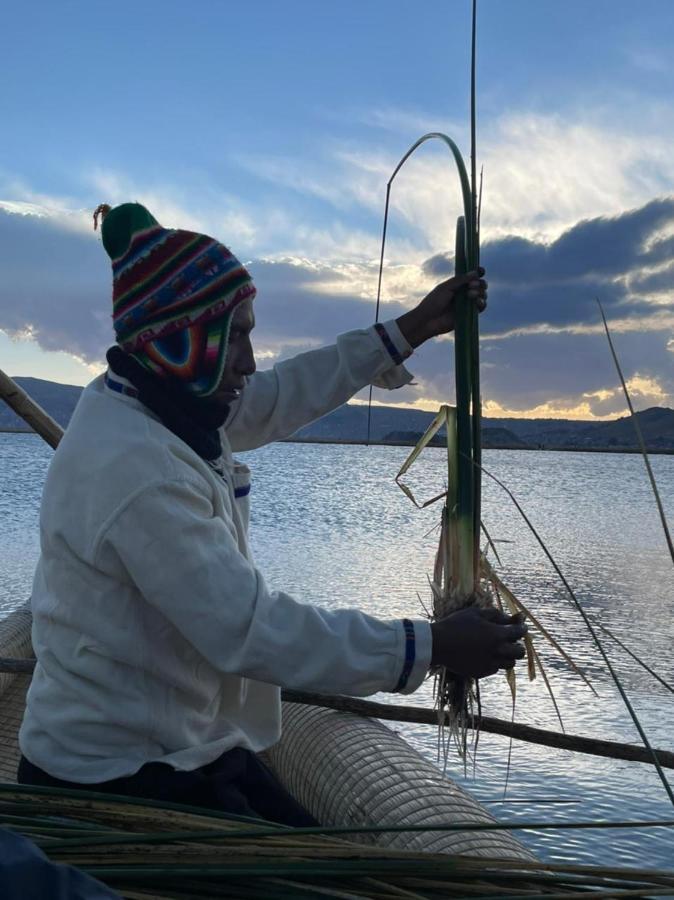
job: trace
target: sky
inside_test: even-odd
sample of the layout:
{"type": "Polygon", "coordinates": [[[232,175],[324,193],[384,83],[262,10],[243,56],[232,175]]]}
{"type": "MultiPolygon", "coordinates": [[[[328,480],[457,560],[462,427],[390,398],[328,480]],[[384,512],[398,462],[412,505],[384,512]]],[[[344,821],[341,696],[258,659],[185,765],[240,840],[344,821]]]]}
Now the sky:
{"type": "MultiPolygon", "coordinates": [[[[98,203],[143,202],[163,225],[203,231],[223,241],[248,265],[257,286],[255,346],[260,369],[373,322],[386,183],[399,159],[418,137],[429,130],[448,133],[469,159],[470,0],[283,0],[203,0],[192,7],[172,0],[119,0],[115,3],[27,1],[4,6],[0,51],[0,368],[9,373],[83,385],[103,370],[105,350],[112,342],[110,265],[90,218],[98,203]]],[[[483,167],[482,256],[489,283],[489,307],[480,318],[484,415],[591,419],[623,416],[625,408],[595,300],[602,300],[636,408],[674,405],[674,5],[667,0],[478,0],[477,161],[483,167]]],[[[443,144],[424,144],[393,184],[380,318],[396,318],[453,272],[454,228],[461,209],[457,171],[443,144]]],[[[426,343],[408,362],[416,383],[394,392],[376,391],[375,402],[432,409],[453,398],[453,343],[445,338],[426,343]]]]}

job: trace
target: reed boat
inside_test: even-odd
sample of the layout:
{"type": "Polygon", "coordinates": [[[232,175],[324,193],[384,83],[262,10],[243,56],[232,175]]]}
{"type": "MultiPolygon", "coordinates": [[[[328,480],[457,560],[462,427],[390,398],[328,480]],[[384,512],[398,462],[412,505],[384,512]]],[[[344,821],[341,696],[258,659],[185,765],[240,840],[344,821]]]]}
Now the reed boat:
{"type": "MultiPolygon", "coordinates": [[[[422,756],[378,717],[407,718],[402,709],[342,698],[303,697],[284,692],[282,739],[262,756],[285,787],[322,824],[319,830],[289,829],[193,808],[85,792],[56,791],[15,785],[19,753],[17,737],[34,660],[29,603],[25,603],[0,621],[0,828],[19,828],[55,861],[68,862],[101,879],[130,900],[160,900],[215,897],[261,897],[424,898],[494,896],[568,897],[592,889],[598,897],[674,895],[674,872],[545,864],[471,795],[422,756]]],[[[60,438],[61,428],[1,371],[0,395],[53,447],[60,438]]],[[[558,736],[548,744],[627,759],[650,760],[640,748],[563,736],[558,736]]],[[[674,754],[657,751],[663,765],[674,768],[674,754]]],[[[546,742],[545,738],[522,734],[524,738],[546,742]]],[[[415,721],[434,722],[432,710],[427,717],[415,721]]]]}
{"type": "MultiPolygon", "coordinates": [[[[376,720],[350,713],[293,703],[283,703],[283,736],[280,742],[264,755],[266,762],[289,791],[322,824],[335,827],[422,826],[454,824],[495,825],[496,820],[479,802],[425,759],[392,730],[376,720]]],[[[506,831],[444,832],[401,832],[368,833],[354,837],[383,847],[427,852],[531,860],[535,857],[520,841],[506,831]]],[[[0,672],[0,777],[6,784],[15,782],[19,753],[17,734],[22,719],[29,674],[0,672]]],[[[32,657],[30,609],[25,604],[0,622],[0,657],[26,660],[32,657]]]]}

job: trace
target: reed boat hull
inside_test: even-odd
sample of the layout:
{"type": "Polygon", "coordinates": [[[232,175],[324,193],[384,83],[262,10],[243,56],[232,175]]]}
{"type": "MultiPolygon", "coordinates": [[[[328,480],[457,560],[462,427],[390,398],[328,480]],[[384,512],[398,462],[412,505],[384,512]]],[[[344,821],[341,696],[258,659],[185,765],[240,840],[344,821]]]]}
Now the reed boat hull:
{"type": "MultiPolygon", "coordinates": [[[[284,702],[283,717],[283,738],[263,757],[294,797],[324,825],[348,827],[495,823],[494,819],[482,805],[413,749],[400,736],[380,722],[357,715],[284,702]]],[[[529,860],[536,857],[507,831],[425,831],[351,835],[350,839],[392,848],[428,852],[529,860]]],[[[29,676],[0,673],[0,781],[15,783],[19,754],[17,736],[23,713],[29,676]]],[[[31,617],[28,607],[21,607],[0,622],[0,657],[32,658],[31,617]]]]}

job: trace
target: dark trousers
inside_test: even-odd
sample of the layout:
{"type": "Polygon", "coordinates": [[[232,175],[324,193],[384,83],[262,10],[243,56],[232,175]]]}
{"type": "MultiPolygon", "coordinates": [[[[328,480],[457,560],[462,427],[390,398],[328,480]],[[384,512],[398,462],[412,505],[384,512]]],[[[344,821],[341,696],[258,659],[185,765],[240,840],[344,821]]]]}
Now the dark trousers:
{"type": "Polygon", "coordinates": [[[175,770],[167,764],[154,762],[145,764],[134,775],[95,784],[73,783],[54,778],[21,756],[17,778],[19,784],[97,791],[202,807],[232,814],[262,819],[295,827],[311,826],[319,824],[285,789],[267,767],[250,751],[240,748],[233,748],[208,765],[189,772],[175,770]]]}

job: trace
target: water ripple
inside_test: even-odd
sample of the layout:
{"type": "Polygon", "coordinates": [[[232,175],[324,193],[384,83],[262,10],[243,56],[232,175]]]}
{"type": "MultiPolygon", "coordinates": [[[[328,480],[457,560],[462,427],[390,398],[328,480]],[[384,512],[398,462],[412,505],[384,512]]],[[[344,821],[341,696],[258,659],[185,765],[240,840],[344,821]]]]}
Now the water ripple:
{"type": "MultiPolygon", "coordinates": [[[[438,507],[416,510],[392,481],[408,450],[404,449],[278,444],[244,455],[253,469],[252,542],[257,561],[270,585],[327,607],[360,607],[383,618],[424,614],[419,598],[428,603],[427,573],[431,570],[437,537],[438,507]]],[[[486,452],[485,465],[513,491],[552,552],[587,612],[611,630],[665,679],[674,684],[674,590],[670,563],[642,462],[637,456],[540,452],[486,452]]],[[[465,774],[455,754],[449,757],[448,771],[501,818],[520,821],[620,820],[671,817],[671,806],[651,766],[610,760],[518,742],[513,743],[507,794],[503,797],[509,748],[507,738],[482,733],[474,766],[465,774]]],[[[567,732],[637,743],[636,732],[590,635],[533,536],[501,488],[486,478],[484,485],[484,519],[501,555],[503,578],[583,667],[599,693],[596,698],[551,650],[541,646],[567,732]]],[[[4,548],[0,562],[0,610],[9,610],[28,595],[38,551],[38,501],[52,451],[32,436],[0,434],[0,515],[4,548]]],[[[523,839],[547,860],[670,866],[674,864],[673,833],[664,831],[542,831],[524,834],[523,839]]],[[[672,748],[674,706],[672,695],[604,636],[603,643],[654,745],[672,748]]],[[[519,673],[515,719],[543,728],[558,729],[554,708],[540,679],[530,683],[519,673]]],[[[412,470],[408,482],[423,500],[442,491],[446,480],[443,451],[429,448],[412,470]]],[[[504,678],[496,676],[482,683],[484,713],[504,718],[510,716],[511,700],[504,678]]],[[[394,727],[428,758],[437,761],[437,735],[431,727],[400,724],[394,727]]],[[[674,506],[674,457],[654,457],[653,465],[670,519],[674,506]]],[[[384,701],[431,705],[431,685],[427,682],[413,697],[381,696],[384,701]]]]}

